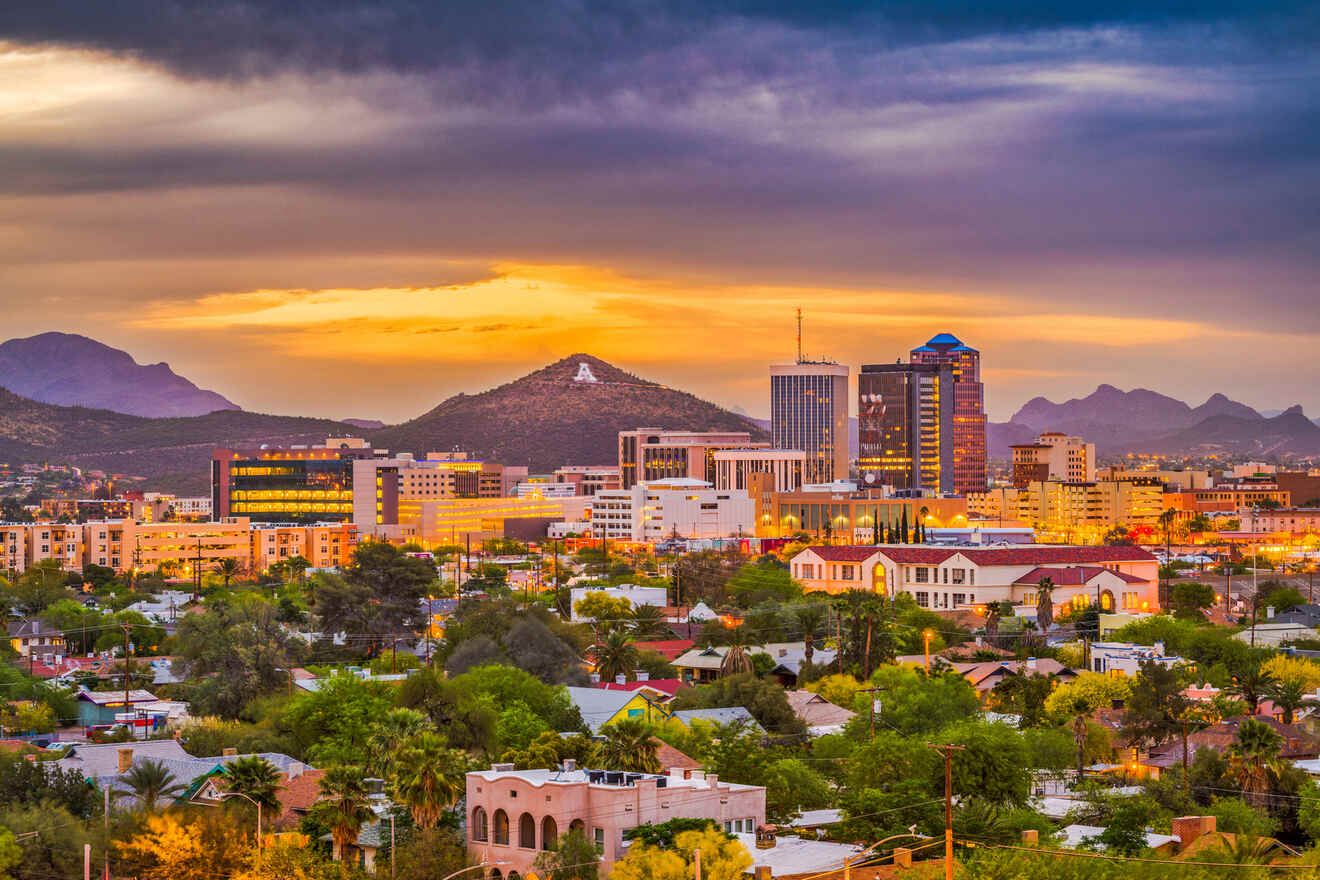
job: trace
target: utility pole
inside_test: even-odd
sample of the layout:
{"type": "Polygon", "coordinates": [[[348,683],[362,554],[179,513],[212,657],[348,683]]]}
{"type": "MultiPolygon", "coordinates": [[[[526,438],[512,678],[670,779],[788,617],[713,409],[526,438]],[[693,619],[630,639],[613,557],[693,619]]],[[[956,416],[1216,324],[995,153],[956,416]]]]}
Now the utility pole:
{"type": "Polygon", "coordinates": [[[952,762],[953,752],[966,750],[965,747],[948,744],[943,745],[927,744],[932,749],[942,752],[945,762],[945,880],[953,880],[953,842],[952,819],[952,762]]]}
{"type": "Polygon", "coordinates": [[[397,636],[392,636],[392,674],[397,674],[397,643],[398,639],[397,636]]]}
{"type": "Polygon", "coordinates": [[[866,693],[871,696],[869,701],[870,709],[869,722],[870,720],[870,742],[874,743],[876,707],[878,702],[873,695],[882,689],[878,687],[870,687],[872,688],[860,689],[857,693],[866,693]]]}
{"type": "Polygon", "coordinates": [[[200,595],[202,567],[201,539],[199,535],[196,545],[196,553],[194,569],[194,592],[193,599],[195,603],[200,595]]]}
{"type": "Polygon", "coordinates": [[[130,708],[130,684],[131,670],[130,647],[129,637],[131,628],[131,624],[122,624],[124,635],[124,704],[125,712],[128,712],[130,708]]]}

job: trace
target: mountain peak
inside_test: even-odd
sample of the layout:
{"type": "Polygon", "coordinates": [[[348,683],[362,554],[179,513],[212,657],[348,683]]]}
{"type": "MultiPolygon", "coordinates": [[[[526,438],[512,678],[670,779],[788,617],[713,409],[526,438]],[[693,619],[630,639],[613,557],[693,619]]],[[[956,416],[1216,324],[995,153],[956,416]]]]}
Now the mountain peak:
{"type": "Polygon", "coordinates": [[[1279,417],[1294,416],[1300,416],[1306,418],[1302,404],[1296,404],[1281,412],[1279,417]]]}
{"type": "Polygon", "coordinates": [[[200,415],[219,410],[237,410],[237,406],[217,393],[199,388],[188,380],[174,373],[166,362],[142,366],[127,352],[82,335],[50,331],[26,338],[11,339],[0,345],[0,384],[17,394],[41,402],[65,406],[80,406],[148,417],[174,417],[200,415]]]}

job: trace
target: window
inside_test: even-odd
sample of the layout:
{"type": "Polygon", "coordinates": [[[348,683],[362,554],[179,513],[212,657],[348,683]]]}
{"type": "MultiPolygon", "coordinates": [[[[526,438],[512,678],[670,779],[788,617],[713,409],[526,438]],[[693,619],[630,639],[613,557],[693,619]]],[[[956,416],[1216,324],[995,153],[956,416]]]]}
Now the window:
{"type": "Polygon", "coordinates": [[[856,567],[852,565],[843,565],[840,572],[842,580],[856,580],[856,567]]]}
{"type": "Polygon", "coordinates": [[[546,815],[542,821],[542,844],[541,849],[549,851],[553,851],[557,849],[557,836],[558,838],[557,823],[553,817],[546,815]]]}
{"type": "Polygon", "coordinates": [[[925,608],[929,607],[929,594],[925,591],[919,591],[914,594],[916,603],[920,607],[925,608]]]}
{"type": "Polygon", "coordinates": [[[967,604],[967,598],[965,594],[959,593],[954,593],[952,597],[952,602],[954,607],[961,606],[967,604]]]}
{"type": "Polygon", "coordinates": [[[593,830],[593,836],[594,844],[598,852],[604,854],[605,844],[605,829],[600,827],[595,827],[593,830]]]}
{"type": "Polygon", "coordinates": [[[965,569],[960,568],[952,569],[952,583],[956,585],[964,584],[965,580],[965,576],[966,572],[965,569]]]}
{"type": "Polygon", "coordinates": [[[949,584],[949,568],[942,568],[943,576],[943,584],[949,584]]]}
{"type": "Polygon", "coordinates": [[[493,844],[507,846],[509,843],[509,822],[508,817],[504,810],[500,809],[494,813],[493,844]]]}
{"type": "Polygon", "coordinates": [[[924,566],[918,566],[916,569],[916,583],[930,583],[930,576],[929,569],[924,566]]]}
{"type": "Polygon", "coordinates": [[[472,817],[472,840],[484,842],[489,840],[489,835],[488,818],[485,810],[481,807],[477,807],[473,812],[472,817]]]}
{"type": "Polygon", "coordinates": [[[975,586],[975,569],[968,569],[968,585],[975,586]]]}
{"type": "Polygon", "coordinates": [[[523,813],[520,818],[519,823],[519,847],[526,849],[536,849],[536,824],[534,819],[530,813],[523,813]]]}

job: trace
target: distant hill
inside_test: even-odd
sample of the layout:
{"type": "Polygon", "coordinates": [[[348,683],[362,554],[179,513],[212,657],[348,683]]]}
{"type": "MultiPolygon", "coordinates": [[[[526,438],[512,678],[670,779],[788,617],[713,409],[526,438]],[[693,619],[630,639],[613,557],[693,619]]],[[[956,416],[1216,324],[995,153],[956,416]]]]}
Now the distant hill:
{"type": "Polygon", "coordinates": [[[768,433],[744,417],[689,394],[636,376],[590,355],[577,353],[509,383],[475,395],[457,394],[416,419],[369,434],[373,444],[395,451],[409,451],[419,455],[458,448],[503,464],[526,465],[534,472],[546,472],[565,464],[607,464],[617,461],[617,433],[621,430],[650,426],[687,430],[749,431],[754,440],[768,440],[768,433]],[[595,381],[576,381],[584,363],[595,381]]]}
{"type": "Polygon", "coordinates": [[[1140,443],[1139,451],[1158,453],[1203,455],[1216,454],[1247,455],[1264,457],[1285,456],[1307,457],[1320,455],[1320,427],[1306,417],[1300,406],[1295,406],[1272,418],[1242,417],[1226,414],[1213,415],[1188,428],[1140,443]]]}
{"type": "Polygon", "coordinates": [[[65,406],[80,406],[148,417],[171,417],[200,415],[220,410],[238,410],[238,406],[215,392],[202,389],[172,371],[167,364],[140,365],[129,354],[84,336],[51,332],[30,337],[11,339],[0,345],[0,386],[31,400],[65,406]]]}
{"type": "Polygon", "coordinates": [[[258,414],[237,410],[222,410],[199,416],[153,419],[100,409],[58,406],[34,401],[0,388],[0,460],[36,462],[47,461],[149,478],[148,487],[200,495],[209,485],[209,462],[213,447],[252,445],[261,443],[288,444],[320,441],[329,436],[361,433],[351,425],[331,420],[258,414]]]}

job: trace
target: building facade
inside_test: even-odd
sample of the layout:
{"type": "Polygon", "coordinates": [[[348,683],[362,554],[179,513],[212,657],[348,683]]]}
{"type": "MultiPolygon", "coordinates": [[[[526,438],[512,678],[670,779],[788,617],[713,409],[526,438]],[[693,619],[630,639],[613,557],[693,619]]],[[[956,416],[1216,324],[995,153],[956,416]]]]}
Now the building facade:
{"type": "Polygon", "coordinates": [[[844,541],[869,541],[879,526],[887,532],[899,530],[904,524],[913,529],[918,522],[930,527],[963,526],[967,525],[967,504],[962,498],[910,498],[884,497],[878,492],[827,492],[800,491],[757,495],[756,525],[758,537],[790,537],[798,533],[844,541]]]}
{"type": "Polygon", "coordinates": [[[987,486],[987,419],[984,407],[984,389],[980,377],[980,354],[949,333],[941,333],[910,352],[910,363],[918,365],[936,364],[950,367],[953,372],[953,419],[952,424],[953,468],[951,490],[958,494],[982,490],[987,486]]]}
{"type": "Polygon", "coordinates": [[[490,865],[487,878],[525,877],[531,870],[538,853],[553,849],[561,833],[578,832],[594,843],[600,857],[599,874],[604,877],[627,850],[622,832],[643,824],[660,824],[675,818],[707,819],[736,832],[752,830],[765,823],[765,788],[728,783],[702,771],[675,769],[664,775],[576,769],[571,762],[562,769],[515,770],[512,764],[496,764],[489,770],[466,775],[467,849],[474,863],[490,865]]]}
{"type": "Polygon", "coordinates": [[[622,487],[620,466],[582,466],[564,466],[554,470],[553,477],[554,483],[574,485],[576,495],[595,495],[600,489],[617,489],[622,487]]]}
{"type": "Polygon", "coordinates": [[[1095,445],[1075,436],[1071,436],[1058,432],[1043,432],[1035,443],[1014,445],[1010,447],[1012,455],[1012,480],[1014,487],[1023,488],[1033,482],[1057,481],[1075,483],[1096,481],[1095,445]]]}
{"type": "Polygon", "coordinates": [[[593,535],[611,540],[637,543],[659,541],[676,534],[685,538],[717,538],[753,534],[755,503],[747,491],[717,490],[708,482],[686,478],[639,483],[630,489],[600,491],[592,500],[590,517],[593,535]]]}
{"type": "Polygon", "coordinates": [[[763,474],[769,476],[773,491],[784,492],[796,491],[802,487],[807,463],[807,454],[799,450],[773,449],[727,449],[714,452],[715,472],[714,488],[724,491],[754,491],[756,486],[763,485],[752,479],[753,475],[763,474]]]}
{"type": "Polygon", "coordinates": [[[1020,488],[998,488],[967,494],[968,516],[998,524],[1018,523],[1048,531],[1074,531],[1073,539],[1098,539],[1102,532],[1118,525],[1130,526],[1154,526],[1164,508],[1164,494],[1159,481],[1148,479],[1096,482],[1033,481],[1020,488]]]}
{"type": "Polygon", "coordinates": [[[836,593],[859,588],[892,597],[908,592],[920,607],[944,611],[981,607],[989,603],[1007,601],[1033,614],[1038,601],[1041,581],[1048,577],[1053,583],[1052,600],[1057,609],[1067,604],[1080,610],[1095,602],[1103,610],[1158,611],[1158,560],[1150,553],[1135,547],[1010,546],[985,548],[883,545],[879,546],[818,546],[805,548],[790,561],[792,574],[806,589],[836,593]]]}
{"type": "Polygon", "coordinates": [[[263,573],[269,571],[272,566],[299,557],[305,559],[311,568],[342,568],[350,566],[357,543],[357,529],[354,523],[285,524],[261,523],[252,525],[250,532],[250,571],[263,573]]]}
{"type": "Polygon", "coordinates": [[[797,363],[770,366],[772,448],[802,450],[807,455],[804,483],[825,483],[849,477],[849,419],[848,366],[833,363],[801,361],[797,363]]]}
{"type": "Polygon", "coordinates": [[[716,475],[714,455],[717,450],[730,449],[763,448],[768,444],[753,443],[749,432],[703,432],[673,431],[651,428],[640,428],[629,431],[621,431],[618,437],[620,488],[627,490],[642,482],[680,478],[688,478],[713,483],[716,475]]]}
{"type": "Polygon", "coordinates": [[[888,487],[902,491],[919,490],[936,494],[953,492],[954,450],[953,421],[954,417],[953,368],[946,364],[899,364],[863,365],[858,380],[859,479],[863,486],[888,487]]]}
{"type": "Polygon", "coordinates": [[[216,520],[243,515],[253,521],[286,522],[352,521],[354,462],[386,456],[385,450],[374,450],[364,439],[344,437],[327,439],[322,446],[291,446],[286,448],[216,449],[212,457],[212,511],[216,520]]]}

